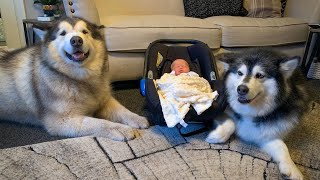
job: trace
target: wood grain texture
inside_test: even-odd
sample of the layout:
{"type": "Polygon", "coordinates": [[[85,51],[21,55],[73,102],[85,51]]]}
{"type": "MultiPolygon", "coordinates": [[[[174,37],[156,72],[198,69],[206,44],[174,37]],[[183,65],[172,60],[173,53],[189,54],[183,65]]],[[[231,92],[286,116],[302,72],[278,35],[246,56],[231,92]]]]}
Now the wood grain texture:
{"type": "MultiPolygon", "coordinates": [[[[244,143],[234,136],[226,144],[210,145],[204,141],[207,133],[200,134],[187,138],[180,136],[178,130],[174,128],[170,129],[164,127],[154,126],[145,130],[139,130],[139,136],[134,140],[127,142],[117,142],[105,138],[87,137],[66,139],[0,150],[0,179],[98,179],[210,179],[281,179],[278,168],[268,155],[260,151],[257,147],[244,143]]],[[[313,102],[309,111],[298,128],[293,131],[285,140],[288,146],[291,156],[306,179],[320,179],[320,158],[319,154],[320,144],[320,132],[318,122],[320,107],[319,103],[313,102]]]]}

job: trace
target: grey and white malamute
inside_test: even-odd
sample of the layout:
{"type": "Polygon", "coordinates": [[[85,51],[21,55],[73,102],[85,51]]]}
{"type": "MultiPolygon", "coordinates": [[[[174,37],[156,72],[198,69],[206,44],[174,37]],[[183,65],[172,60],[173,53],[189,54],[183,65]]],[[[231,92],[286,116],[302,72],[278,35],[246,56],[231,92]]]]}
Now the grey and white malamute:
{"type": "Polygon", "coordinates": [[[107,73],[108,65],[105,42],[102,33],[100,33],[101,27],[79,18],[65,18],[56,24],[47,34],[42,44],[9,52],[2,52],[0,58],[0,119],[43,126],[50,134],[54,135],[67,136],[72,137],[89,135],[107,137],[116,140],[129,140],[134,138],[134,128],[148,128],[148,122],[145,118],[131,112],[124,107],[112,97],[107,73]]]}
{"type": "Polygon", "coordinates": [[[270,155],[279,165],[280,172],[290,179],[303,179],[302,175],[290,157],[288,149],[282,139],[287,133],[297,125],[307,105],[307,97],[303,85],[303,75],[298,71],[299,57],[288,57],[277,52],[260,48],[258,48],[239,53],[231,53],[222,55],[221,59],[224,63],[227,70],[224,78],[225,88],[229,104],[232,111],[231,114],[232,120],[226,120],[219,124],[216,129],[209,134],[206,140],[211,143],[222,143],[229,139],[230,135],[235,131],[236,135],[245,141],[256,144],[270,155]]]}

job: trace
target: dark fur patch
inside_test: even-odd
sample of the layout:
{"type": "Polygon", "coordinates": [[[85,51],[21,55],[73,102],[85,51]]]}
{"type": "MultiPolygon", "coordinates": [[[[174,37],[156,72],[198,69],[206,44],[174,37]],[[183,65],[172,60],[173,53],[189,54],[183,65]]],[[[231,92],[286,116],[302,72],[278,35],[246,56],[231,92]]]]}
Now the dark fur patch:
{"type": "Polygon", "coordinates": [[[265,70],[267,77],[274,77],[278,76],[280,72],[278,71],[280,63],[281,62],[287,58],[286,56],[278,52],[273,51],[269,49],[260,48],[256,48],[244,52],[242,53],[235,53],[229,56],[233,59],[224,60],[226,61],[230,64],[229,73],[236,73],[240,66],[244,64],[248,67],[249,74],[251,74],[252,70],[255,65],[258,65],[262,67],[267,67],[263,70],[265,70]]]}
{"type": "Polygon", "coordinates": [[[33,96],[36,97],[34,98],[39,100],[35,102],[37,103],[36,104],[37,108],[35,108],[39,111],[37,113],[37,117],[42,118],[43,113],[44,109],[44,108],[40,94],[39,86],[37,86],[39,82],[38,81],[37,73],[35,72],[36,68],[36,64],[35,61],[31,61],[32,65],[32,68],[31,81],[34,92],[33,90],[33,96]]]}
{"type": "Polygon", "coordinates": [[[20,49],[16,49],[12,51],[3,51],[3,52],[0,59],[1,59],[0,63],[6,63],[10,61],[18,54],[25,51],[28,48],[26,47],[20,49]]]}
{"type": "MultiPolygon", "coordinates": [[[[18,49],[11,51],[5,51],[0,57],[0,65],[6,69],[13,69],[9,67],[16,66],[18,57],[17,59],[16,57],[20,55],[20,53],[24,53],[25,51],[26,50],[30,48],[31,47],[26,47],[18,49]]],[[[32,51],[30,51],[30,55],[33,57],[39,56],[39,52],[41,52],[41,48],[39,44],[33,46],[32,51]]]]}
{"type": "Polygon", "coordinates": [[[57,33],[59,30],[59,26],[61,22],[68,22],[70,25],[75,26],[77,22],[82,21],[84,21],[86,24],[88,29],[91,33],[93,38],[96,39],[100,40],[104,40],[104,37],[100,31],[105,26],[100,26],[90,22],[82,18],[78,17],[69,18],[71,17],[69,17],[65,17],[58,21],[51,29],[50,28],[46,34],[44,41],[46,43],[50,42],[56,39],[57,35],[57,33]]]}

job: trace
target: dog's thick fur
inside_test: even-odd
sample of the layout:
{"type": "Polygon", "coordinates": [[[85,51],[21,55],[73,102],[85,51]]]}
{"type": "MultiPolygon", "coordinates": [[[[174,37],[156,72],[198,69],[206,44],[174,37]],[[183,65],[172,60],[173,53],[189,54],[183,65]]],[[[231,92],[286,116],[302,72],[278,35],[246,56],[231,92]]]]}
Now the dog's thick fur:
{"type": "Polygon", "coordinates": [[[227,119],[218,125],[216,129],[209,134],[206,140],[211,143],[222,143],[228,140],[231,134],[235,131],[238,136],[245,141],[256,144],[269,154],[279,165],[280,172],[290,179],[303,179],[302,175],[290,157],[288,149],[282,139],[285,135],[297,125],[301,117],[307,106],[307,95],[303,86],[304,79],[298,68],[300,57],[288,57],[280,53],[267,49],[257,48],[239,53],[229,53],[220,56],[221,60],[225,65],[227,71],[224,77],[224,83],[229,105],[232,111],[230,115],[231,119],[227,119]]]}
{"type": "Polygon", "coordinates": [[[107,137],[116,140],[129,140],[134,138],[134,128],[148,128],[148,122],[145,118],[131,112],[124,107],[112,97],[111,89],[108,78],[108,65],[105,42],[99,26],[80,18],[65,18],[59,22],[47,33],[43,44],[16,50],[11,52],[2,52],[0,58],[0,119],[43,126],[51,135],[67,136],[71,137],[84,136],[89,135],[107,137]]]}

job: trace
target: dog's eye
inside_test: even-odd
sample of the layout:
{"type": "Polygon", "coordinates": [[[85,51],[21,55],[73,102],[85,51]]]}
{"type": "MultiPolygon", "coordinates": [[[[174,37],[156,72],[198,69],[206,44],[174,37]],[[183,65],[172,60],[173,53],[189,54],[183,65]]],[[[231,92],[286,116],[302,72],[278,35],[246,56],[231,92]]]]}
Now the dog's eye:
{"type": "Polygon", "coordinates": [[[263,74],[259,73],[258,73],[254,76],[258,79],[263,79],[265,76],[263,74]]]}
{"type": "Polygon", "coordinates": [[[62,31],[60,34],[61,36],[65,36],[66,35],[66,31],[62,31]]]}
{"type": "Polygon", "coordinates": [[[237,71],[237,73],[240,77],[241,76],[244,74],[240,71],[237,71]]]}
{"type": "Polygon", "coordinates": [[[83,35],[84,34],[88,34],[88,31],[86,30],[82,30],[83,35]]]}

